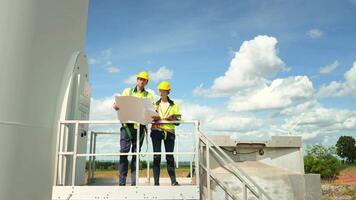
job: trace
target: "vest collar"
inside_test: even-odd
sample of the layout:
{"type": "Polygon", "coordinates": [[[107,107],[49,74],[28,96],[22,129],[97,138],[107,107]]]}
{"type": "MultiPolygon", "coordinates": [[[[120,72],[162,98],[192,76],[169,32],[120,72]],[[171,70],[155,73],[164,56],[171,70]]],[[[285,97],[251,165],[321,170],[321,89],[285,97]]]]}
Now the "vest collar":
{"type": "MultiPolygon", "coordinates": [[[[174,105],[174,101],[172,101],[168,96],[168,101],[171,107],[172,106],[174,105]]],[[[161,98],[156,102],[156,105],[159,105],[161,102],[162,101],[161,98]]]]}
{"type": "MultiPolygon", "coordinates": [[[[138,92],[137,87],[138,86],[135,86],[133,92],[136,93],[138,92]]],[[[146,92],[145,88],[143,88],[142,92],[146,92]]]]}

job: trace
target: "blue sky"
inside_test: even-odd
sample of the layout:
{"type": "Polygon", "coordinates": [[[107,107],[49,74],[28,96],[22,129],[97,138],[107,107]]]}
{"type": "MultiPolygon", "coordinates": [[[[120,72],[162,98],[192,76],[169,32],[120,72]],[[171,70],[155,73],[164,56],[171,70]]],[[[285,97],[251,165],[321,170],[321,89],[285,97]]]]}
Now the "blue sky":
{"type": "Polygon", "coordinates": [[[147,1],[91,0],[89,6],[86,51],[89,58],[90,78],[92,85],[92,119],[110,119],[115,117],[111,105],[113,95],[132,85],[128,79],[143,69],[152,72],[155,80],[150,81],[148,88],[155,90],[159,81],[165,79],[172,83],[172,97],[181,104],[183,115],[188,119],[200,119],[204,121],[206,130],[212,134],[227,134],[252,138],[263,138],[288,132],[303,136],[307,143],[317,143],[333,144],[339,135],[356,135],[356,63],[356,0],[284,1],[194,1],[187,0],[172,1],[147,1]]]}

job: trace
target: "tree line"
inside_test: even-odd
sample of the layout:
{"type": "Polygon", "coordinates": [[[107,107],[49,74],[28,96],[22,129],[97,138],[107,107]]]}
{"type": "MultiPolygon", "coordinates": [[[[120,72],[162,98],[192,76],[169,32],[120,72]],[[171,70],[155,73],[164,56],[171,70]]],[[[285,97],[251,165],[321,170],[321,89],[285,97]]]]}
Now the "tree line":
{"type": "Polygon", "coordinates": [[[344,165],[348,165],[356,163],[356,151],[355,138],[348,136],[341,136],[338,140],[335,146],[331,146],[327,147],[320,144],[312,145],[307,147],[306,156],[304,156],[304,167],[306,173],[313,173],[320,174],[321,178],[329,181],[333,180],[338,176],[340,171],[344,165]]]}

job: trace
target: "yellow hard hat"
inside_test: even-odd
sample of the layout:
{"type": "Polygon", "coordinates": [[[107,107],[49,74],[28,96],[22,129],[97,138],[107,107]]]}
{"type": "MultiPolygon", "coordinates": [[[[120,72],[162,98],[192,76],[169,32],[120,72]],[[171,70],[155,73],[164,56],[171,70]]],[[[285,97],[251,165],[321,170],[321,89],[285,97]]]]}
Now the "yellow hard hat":
{"type": "Polygon", "coordinates": [[[171,88],[170,87],[170,83],[167,81],[162,81],[158,86],[158,90],[170,90],[171,88]]]}
{"type": "Polygon", "coordinates": [[[149,76],[148,72],[144,71],[140,72],[137,76],[137,78],[142,78],[148,80],[149,80],[149,76]]]}

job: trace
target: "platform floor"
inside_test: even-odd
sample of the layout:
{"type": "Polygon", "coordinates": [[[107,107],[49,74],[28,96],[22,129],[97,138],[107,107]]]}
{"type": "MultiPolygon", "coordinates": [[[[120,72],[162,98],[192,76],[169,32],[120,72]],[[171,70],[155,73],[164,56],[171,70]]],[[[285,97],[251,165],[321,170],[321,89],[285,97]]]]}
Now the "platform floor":
{"type": "Polygon", "coordinates": [[[114,200],[129,199],[133,200],[156,199],[179,199],[196,200],[200,198],[199,186],[195,185],[190,178],[176,178],[180,186],[172,186],[169,177],[162,177],[160,180],[160,186],[154,186],[154,182],[152,176],[149,180],[143,177],[139,179],[139,186],[130,186],[131,182],[129,177],[126,186],[118,186],[118,179],[106,178],[98,178],[92,183],[88,185],[78,186],[54,186],[53,191],[52,200],[66,200],[64,199],[76,200],[109,199],[114,200]]]}
{"type": "MultiPolygon", "coordinates": [[[[102,178],[96,178],[94,182],[88,184],[87,186],[118,186],[118,179],[102,178]]],[[[142,186],[152,186],[154,185],[154,181],[152,176],[150,179],[144,178],[139,178],[139,185],[142,186]]],[[[180,185],[193,185],[195,181],[189,178],[183,178],[177,177],[177,180],[180,185]]],[[[162,177],[161,179],[160,177],[160,185],[163,186],[170,186],[171,184],[170,178],[166,177],[162,177]]],[[[132,179],[128,178],[126,184],[128,186],[132,185],[131,184],[131,180],[132,179]]]]}

